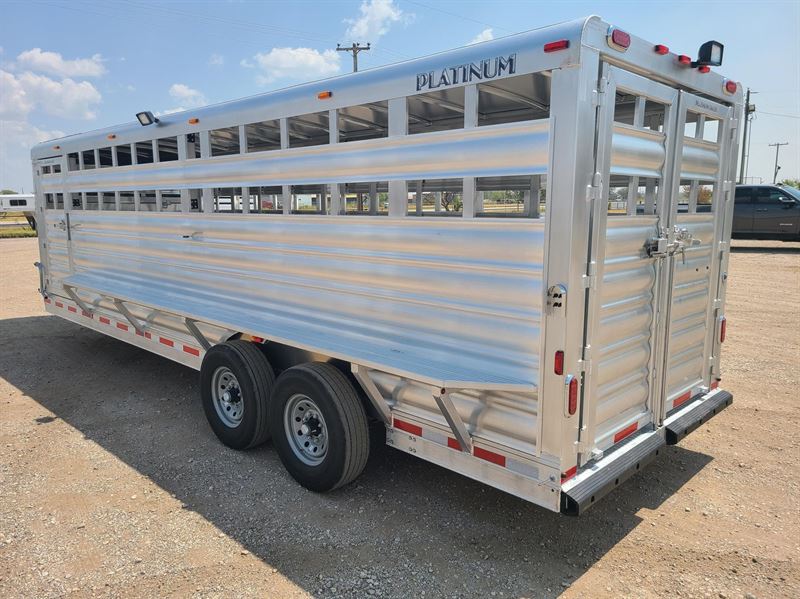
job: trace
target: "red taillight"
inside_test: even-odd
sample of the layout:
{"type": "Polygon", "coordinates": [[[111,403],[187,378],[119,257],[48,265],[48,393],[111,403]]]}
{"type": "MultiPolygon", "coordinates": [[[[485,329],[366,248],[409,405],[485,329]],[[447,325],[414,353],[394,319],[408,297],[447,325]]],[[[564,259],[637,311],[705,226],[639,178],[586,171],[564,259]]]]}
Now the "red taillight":
{"type": "Polygon", "coordinates": [[[724,343],[726,336],[726,317],[722,316],[720,323],[720,343],[724,343]]]}
{"type": "Polygon", "coordinates": [[[703,65],[698,67],[698,71],[701,73],[707,73],[711,71],[710,67],[706,65],[703,65]]]}
{"type": "Polygon", "coordinates": [[[610,47],[624,52],[630,45],[631,38],[628,33],[618,29],[612,29],[607,37],[607,42],[610,47]]]}
{"type": "Polygon", "coordinates": [[[661,55],[665,55],[669,53],[669,49],[668,47],[664,45],[659,44],[654,46],[654,50],[657,54],[661,55]]]}
{"type": "Polygon", "coordinates": [[[544,52],[547,53],[562,50],[569,48],[569,40],[564,39],[557,41],[552,42],[544,44],[544,52]]]}
{"type": "Polygon", "coordinates": [[[573,377],[570,381],[568,387],[568,413],[570,416],[575,414],[577,410],[578,400],[578,383],[577,378],[573,377]]]}
{"type": "Polygon", "coordinates": [[[561,349],[555,352],[554,361],[554,373],[557,375],[563,375],[564,371],[564,353],[561,349]]]}
{"type": "Polygon", "coordinates": [[[679,55],[677,59],[680,64],[685,65],[690,65],[692,61],[690,56],[684,55],[679,55]]]}
{"type": "Polygon", "coordinates": [[[726,92],[730,94],[734,94],[736,93],[738,89],[738,85],[735,81],[729,80],[727,82],[726,80],[724,87],[726,92]]]}

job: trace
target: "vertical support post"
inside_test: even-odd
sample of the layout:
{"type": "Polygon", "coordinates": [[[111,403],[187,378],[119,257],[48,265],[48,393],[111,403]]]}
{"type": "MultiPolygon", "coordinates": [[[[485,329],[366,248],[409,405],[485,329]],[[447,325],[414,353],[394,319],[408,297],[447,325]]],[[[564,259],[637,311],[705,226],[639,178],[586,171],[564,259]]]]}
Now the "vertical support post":
{"type": "Polygon", "coordinates": [[[368,211],[370,215],[376,215],[378,211],[378,202],[377,187],[377,183],[373,182],[369,184],[369,207],[368,211]]]}
{"type": "Polygon", "coordinates": [[[530,183],[530,190],[526,190],[523,194],[523,212],[526,217],[539,218],[539,202],[541,183],[541,175],[532,175],[530,183]]]}
{"type": "MultiPolygon", "coordinates": [[[[155,189],[155,212],[162,212],[162,191],[159,189],[155,189]]],[[[153,138],[152,143],[153,163],[157,165],[160,161],[160,158],[158,148],[158,140],[153,138]]]]}
{"type": "MultiPolygon", "coordinates": [[[[250,188],[242,186],[241,188],[240,205],[242,214],[248,214],[250,211],[250,188]]],[[[238,129],[239,141],[239,153],[243,155],[247,153],[248,143],[246,125],[239,125],[238,129]]]]}
{"type": "MultiPolygon", "coordinates": [[[[288,149],[289,147],[289,141],[288,119],[284,117],[279,119],[280,145],[281,150],[288,149]]],[[[291,214],[294,207],[292,205],[292,197],[291,186],[284,184],[282,187],[282,200],[283,214],[291,214]]]]}
{"type": "Polygon", "coordinates": [[[462,218],[473,218],[475,214],[475,200],[476,192],[475,177],[470,176],[463,178],[462,203],[462,218]]]}
{"type": "MultiPolygon", "coordinates": [[[[639,181],[639,176],[632,176],[629,183],[627,201],[627,215],[637,215],[637,209],[639,181]]],[[[637,96],[635,103],[633,122],[634,127],[643,128],[645,114],[646,98],[641,96],[637,96]]]]}
{"type": "MultiPolygon", "coordinates": [[[[99,155],[99,149],[95,148],[93,151],[94,161],[94,169],[96,170],[100,168],[99,155]]],[[[98,203],[98,210],[101,211],[103,210],[103,200],[104,196],[103,193],[98,191],[97,193],[98,203]]],[[[54,202],[56,201],[54,195],[54,202]]]]}
{"type": "Polygon", "coordinates": [[[439,191],[434,194],[434,209],[436,213],[437,213],[441,212],[442,208],[442,193],[443,192],[439,191]]]}
{"type": "MultiPolygon", "coordinates": [[[[136,143],[130,143],[131,153],[131,165],[138,165],[138,158],[136,146],[136,143]]],[[[134,211],[140,211],[141,202],[140,197],[140,193],[137,189],[133,191],[134,207],[134,211]]],[[[86,195],[84,192],[83,196],[84,200],[84,211],[86,208],[86,195]]]]}
{"type": "MultiPolygon", "coordinates": [[[[202,131],[198,133],[200,140],[200,147],[201,159],[207,159],[211,157],[210,135],[209,131],[202,131]]],[[[214,200],[212,190],[208,188],[203,188],[202,193],[201,208],[203,213],[210,213],[214,212],[214,200]]]]}
{"type": "Polygon", "coordinates": [[[651,215],[655,214],[655,186],[656,180],[651,177],[645,180],[645,214],[651,215]]]}
{"type": "MultiPolygon", "coordinates": [[[[117,148],[116,144],[111,146],[112,158],[112,167],[118,167],[118,159],[117,148]]],[[[118,211],[120,210],[120,202],[121,200],[120,195],[120,191],[114,191],[115,203],[115,210],[118,211]]],[[[70,200],[70,206],[71,204],[71,198],[70,200]]]]}
{"type": "MultiPolygon", "coordinates": [[[[181,134],[177,136],[177,153],[179,162],[187,160],[189,149],[189,145],[186,134],[181,134]]],[[[182,189],[180,192],[181,212],[190,212],[191,208],[190,193],[189,189],[182,189]]]]}
{"type": "Polygon", "coordinates": [[[421,216],[423,212],[422,197],[423,199],[423,191],[422,180],[418,180],[416,183],[415,196],[415,201],[416,215],[421,216]]]}
{"type": "MultiPolygon", "coordinates": [[[[342,197],[341,189],[339,183],[332,183],[330,186],[330,215],[341,215],[346,213],[346,198],[342,197]]],[[[338,113],[337,109],[330,109],[328,113],[329,133],[329,141],[330,145],[335,145],[339,143],[338,113]]]]}
{"type": "MultiPolygon", "coordinates": [[[[389,138],[402,136],[407,136],[408,130],[407,99],[404,96],[399,98],[393,98],[388,101],[388,134],[389,138]]],[[[389,182],[389,217],[401,217],[406,215],[408,199],[407,182],[403,180],[393,180],[389,182]]]]}

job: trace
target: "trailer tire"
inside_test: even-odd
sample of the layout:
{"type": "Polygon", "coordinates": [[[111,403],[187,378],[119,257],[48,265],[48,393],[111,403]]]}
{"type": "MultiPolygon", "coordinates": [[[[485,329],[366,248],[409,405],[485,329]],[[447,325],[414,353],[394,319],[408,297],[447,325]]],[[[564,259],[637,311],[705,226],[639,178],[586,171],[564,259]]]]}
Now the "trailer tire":
{"type": "Polygon", "coordinates": [[[370,443],[367,416],[355,388],[345,375],[331,364],[315,362],[292,367],[278,377],[270,405],[270,421],[273,443],[286,469],[294,479],[307,489],[318,492],[329,491],[350,483],[363,471],[369,455],[370,443]]]}
{"type": "Polygon", "coordinates": [[[200,371],[202,405],[209,424],[220,441],[229,447],[239,450],[257,446],[269,440],[269,401],[275,382],[275,375],[266,357],[252,342],[234,340],[211,347],[205,354],[200,371]]]}

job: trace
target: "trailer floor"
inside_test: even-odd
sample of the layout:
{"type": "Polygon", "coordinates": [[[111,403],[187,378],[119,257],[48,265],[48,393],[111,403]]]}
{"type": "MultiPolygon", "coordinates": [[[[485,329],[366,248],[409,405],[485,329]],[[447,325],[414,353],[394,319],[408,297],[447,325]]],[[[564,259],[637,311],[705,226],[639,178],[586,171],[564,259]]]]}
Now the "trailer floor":
{"type": "Polygon", "coordinates": [[[101,596],[422,596],[594,596],[599,595],[741,597],[800,597],[800,411],[798,407],[800,352],[800,243],[733,241],[723,386],[735,395],[734,405],[699,429],[579,519],[564,518],[386,447],[374,456],[359,481],[331,495],[315,495],[300,488],[287,476],[270,445],[241,454],[224,448],[214,439],[198,404],[195,372],[44,313],[36,288],[36,240],[0,240],[0,597],[101,596]]]}

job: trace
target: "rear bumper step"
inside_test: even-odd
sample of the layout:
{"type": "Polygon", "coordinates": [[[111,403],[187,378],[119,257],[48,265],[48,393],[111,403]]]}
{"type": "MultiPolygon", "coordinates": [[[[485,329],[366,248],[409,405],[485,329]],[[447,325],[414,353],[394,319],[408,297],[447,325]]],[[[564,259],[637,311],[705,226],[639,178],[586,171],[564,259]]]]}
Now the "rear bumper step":
{"type": "Polygon", "coordinates": [[[654,459],[665,445],[664,437],[656,431],[642,434],[593,464],[587,466],[585,470],[562,486],[561,499],[561,513],[572,516],[579,516],[600,499],[636,473],[654,459]]]}
{"type": "Polygon", "coordinates": [[[725,390],[720,390],[712,396],[698,403],[688,406],[690,409],[684,412],[680,410],[673,418],[668,418],[665,422],[665,435],[667,445],[673,445],[677,443],[690,433],[730,405],[733,401],[733,395],[725,390]]]}

